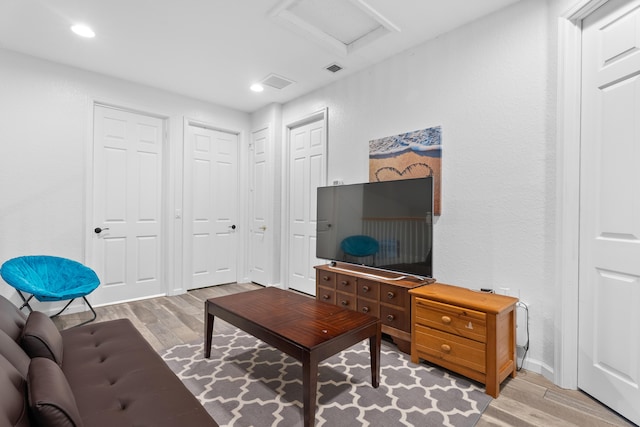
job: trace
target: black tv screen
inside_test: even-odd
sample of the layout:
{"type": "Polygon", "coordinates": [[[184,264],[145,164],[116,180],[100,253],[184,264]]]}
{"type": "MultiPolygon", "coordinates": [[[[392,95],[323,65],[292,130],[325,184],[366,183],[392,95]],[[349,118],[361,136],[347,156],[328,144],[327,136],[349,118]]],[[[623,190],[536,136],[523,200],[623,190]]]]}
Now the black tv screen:
{"type": "Polygon", "coordinates": [[[433,177],[413,179],[322,187],[318,188],[317,195],[316,257],[323,259],[349,263],[414,275],[420,277],[432,277],[433,205],[433,177]]]}

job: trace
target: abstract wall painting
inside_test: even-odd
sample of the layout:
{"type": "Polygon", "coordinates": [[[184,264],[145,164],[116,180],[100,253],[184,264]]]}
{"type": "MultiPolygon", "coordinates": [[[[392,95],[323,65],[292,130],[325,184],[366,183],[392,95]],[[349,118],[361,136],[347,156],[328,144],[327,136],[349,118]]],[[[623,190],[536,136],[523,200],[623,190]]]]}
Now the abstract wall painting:
{"type": "Polygon", "coordinates": [[[442,148],[441,127],[438,126],[369,141],[369,182],[406,179],[430,176],[434,176],[434,215],[441,215],[441,168],[442,148]]]}

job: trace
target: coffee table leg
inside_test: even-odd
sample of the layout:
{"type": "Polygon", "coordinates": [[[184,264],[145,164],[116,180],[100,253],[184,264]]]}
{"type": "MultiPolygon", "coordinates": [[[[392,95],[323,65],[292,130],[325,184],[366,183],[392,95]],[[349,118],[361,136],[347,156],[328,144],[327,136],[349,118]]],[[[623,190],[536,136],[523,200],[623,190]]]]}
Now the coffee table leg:
{"type": "Polygon", "coordinates": [[[378,323],[377,331],[376,335],[369,337],[371,366],[371,370],[372,386],[377,389],[379,385],[380,373],[380,363],[381,341],[381,330],[380,323],[378,323]]]}
{"type": "Polygon", "coordinates": [[[304,427],[312,427],[315,423],[315,414],[317,394],[318,361],[312,354],[306,352],[304,353],[302,362],[303,368],[303,411],[304,427]]]}
{"type": "Polygon", "coordinates": [[[205,352],[205,358],[209,358],[211,353],[211,348],[212,336],[213,330],[214,318],[213,314],[209,313],[208,308],[208,304],[209,303],[205,302],[205,336],[204,350],[205,352]]]}

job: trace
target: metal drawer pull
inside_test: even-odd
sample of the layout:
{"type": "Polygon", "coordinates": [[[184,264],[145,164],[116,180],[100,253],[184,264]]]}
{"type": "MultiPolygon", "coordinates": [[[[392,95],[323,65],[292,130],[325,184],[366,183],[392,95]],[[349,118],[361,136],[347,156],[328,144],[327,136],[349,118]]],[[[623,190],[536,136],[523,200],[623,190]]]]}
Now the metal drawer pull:
{"type": "Polygon", "coordinates": [[[350,305],[349,304],[349,302],[345,300],[343,300],[342,302],[341,300],[341,305],[346,306],[350,305]]]}
{"type": "Polygon", "coordinates": [[[446,344],[442,344],[441,346],[441,350],[444,352],[449,353],[451,351],[451,347],[450,346],[446,344]]]}
{"type": "Polygon", "coordinates": [[[323,280],[325,281],[329,281],[330,280],[329,276],[323,276],[323,280]]]}
{"type": "Polygon", "coordinates": [[[396,317],[392,314],[388,314],[390,315],[387,315],[387,320],[389,321],[393,321],[395,318],[396,317]]]}
{"type": "Polygon", "coordinates": [[[368,313],[370,311],[369,307],[366,307],[366,306],[362,308],[362,310],[364,313],[368,313]]]}
{"type": "Polygon", "coordinates": [[[393,292],[388,292],[387,295],[389,299],[393,299],[395,297],[395,293],[393,292]]]}
{"type": "Polygon", "coordinates": [[[451,318],[447,316],[442,316],[442,319],[441,317],[442,322],[446,324],[450,324],[451,322],[451,318]]]}
{"type": "Polygon", "coordinates": [[[369,287],[365,285],[362,289],[363,289],[363,292],[369,292],[370,288],[369,287]]]}
{"type": "Polygon", "coordinates": [[[326,300],[330,299],[330,296],[326,294],[321,297],[326,300]]]}
{"type": "Polygon", "coordinates": [[[346,286],[350,283],[348,281],[344,280],[342,282],[341,280],[341,284],[344,286],[346,286]]]}

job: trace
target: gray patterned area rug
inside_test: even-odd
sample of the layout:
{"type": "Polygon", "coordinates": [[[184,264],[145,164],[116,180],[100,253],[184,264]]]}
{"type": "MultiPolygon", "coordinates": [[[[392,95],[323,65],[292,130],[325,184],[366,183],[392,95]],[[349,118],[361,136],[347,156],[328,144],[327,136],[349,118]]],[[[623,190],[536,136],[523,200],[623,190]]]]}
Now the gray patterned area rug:
{"type": "MultiPolygon", "coordinates": [[[[379,388],[375,389],[371,386],[368,339],[320,363],[319,370],[316,427],[361,426],[450,426],[461,427],[474,426],[492,399],[477,384],[426,364],[413,364],[408,356],[383,340],[381,354],[381,375],[379,388]]],[[[210,360],[203,358],[203,342],[175,346],[163,352],[162,357],[220,425],[229,427],[302,426],[302,368],[299,362],[240,330],[230,334],[214,334],[210,360]]]]}

